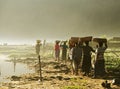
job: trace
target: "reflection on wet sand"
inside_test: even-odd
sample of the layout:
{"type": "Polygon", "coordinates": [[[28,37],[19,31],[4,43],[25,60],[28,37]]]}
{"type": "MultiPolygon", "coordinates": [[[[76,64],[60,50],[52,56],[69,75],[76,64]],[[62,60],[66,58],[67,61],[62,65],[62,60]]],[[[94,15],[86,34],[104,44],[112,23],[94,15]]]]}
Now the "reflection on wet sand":
{"type": "Polygon", "coordinates": [[[8,57],[5,55],[0,55],[0,78],[1,76],[0,80],[1,82],[8,81],[6,78],[10,76],[17,75],[15,76],[27,73],[33,73],[34,71],[29,69],[27,64],[19,63],[17,63],[16,58],[12,59],[14,60],[10,62],[5,60],[8,60],[8,57]]]}

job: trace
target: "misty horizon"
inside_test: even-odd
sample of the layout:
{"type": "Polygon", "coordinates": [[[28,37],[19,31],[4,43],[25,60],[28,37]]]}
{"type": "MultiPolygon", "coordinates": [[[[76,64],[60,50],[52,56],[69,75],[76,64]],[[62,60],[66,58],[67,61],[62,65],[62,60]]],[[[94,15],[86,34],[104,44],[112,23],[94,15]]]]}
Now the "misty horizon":
{"type": "Polygon", "coordinates": [[[50,41],[59,40],[65,40],[70,38],[71,37],[83,37],[87,36],[100,37],[112,38],[113,37],[119,37],[120,35],[120,17],[119,19],[120,13],[120,0],[107,0],[103,1],[99,0],[0,0],[0,43],[17,44],[33,44],[35,43],[37,39],[50,41]]]}

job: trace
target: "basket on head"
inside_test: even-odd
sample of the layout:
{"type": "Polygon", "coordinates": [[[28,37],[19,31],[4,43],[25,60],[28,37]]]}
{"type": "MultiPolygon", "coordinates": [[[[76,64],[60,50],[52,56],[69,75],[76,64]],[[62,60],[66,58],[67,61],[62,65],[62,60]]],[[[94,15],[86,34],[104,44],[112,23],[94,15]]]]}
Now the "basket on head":
{"type": "Polygon", "coordinates": [[[41,40],[36,40],[37,43],[41,43],[41,40]]]}
{"type": "Polygon", "coordinates": [[[82,37],[79,39],[83,42],[90,41],[92,40],[92,36],[88,36],[86,37],[82,37]]]}
{"type": "Polygon", "coordinates": [[[77,43],[79,41],[79,37],[71,37],[70,41],[73,43],[77,43]]]}
{"type": "Polygon", "coordinates": [[[107,41],[107,39],[105,38],[93,38],[93,41],[99,43],[106,43],[107,41]]]}

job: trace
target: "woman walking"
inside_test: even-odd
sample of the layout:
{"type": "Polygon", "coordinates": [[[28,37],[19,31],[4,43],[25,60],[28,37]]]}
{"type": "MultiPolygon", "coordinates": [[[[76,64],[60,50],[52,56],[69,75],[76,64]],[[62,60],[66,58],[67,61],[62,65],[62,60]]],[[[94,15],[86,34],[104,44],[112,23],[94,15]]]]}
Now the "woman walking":
{"type": "Polygon", "coordinates": [[[105,64],[104,53],[108,46],[107,47],[107,42],[103,43],[104,42],[99,42],[98,45],[99,43],[97,50],[96,48],[96,52],[94,53],[96,53],[96,57],[95,64],[94,77],[93,75],[94,78],[99,75],[102,76],[104,76],[106,72],[105,71],[105,64]],[[103,46],[104,43],[104,47],[103,46]]]}

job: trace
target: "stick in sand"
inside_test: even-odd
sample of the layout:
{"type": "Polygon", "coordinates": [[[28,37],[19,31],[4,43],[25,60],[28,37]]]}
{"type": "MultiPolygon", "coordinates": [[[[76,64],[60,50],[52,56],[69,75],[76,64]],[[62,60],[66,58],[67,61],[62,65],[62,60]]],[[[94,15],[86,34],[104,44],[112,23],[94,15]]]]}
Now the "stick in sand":
{"type": "Polygon", "coordinates": [[[38,55],[39,63],[39,69],[40,81],[42,81],[42,73],[41,70],[42,72],[41,67],[41,62],[40,55],[38,55]]]}

